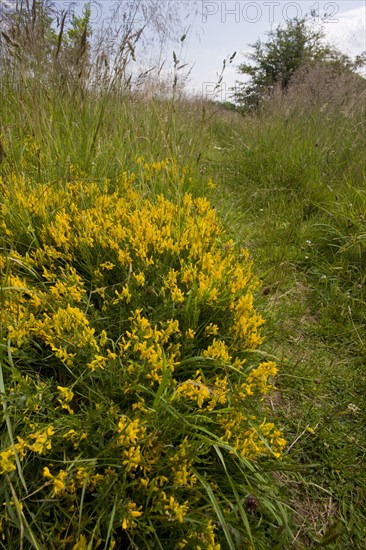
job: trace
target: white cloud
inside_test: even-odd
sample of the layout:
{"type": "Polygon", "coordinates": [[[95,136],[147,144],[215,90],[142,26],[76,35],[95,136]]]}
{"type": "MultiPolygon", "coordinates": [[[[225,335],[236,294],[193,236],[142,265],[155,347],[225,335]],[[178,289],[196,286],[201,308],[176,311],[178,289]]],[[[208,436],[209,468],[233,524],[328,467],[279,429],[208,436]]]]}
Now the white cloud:
{"type": "Polygon", "coordinates": [[[337,14],[337,18],[338,22],[325,23],[326,39],[344,53],[354,57],[366,49],[366,6],[361,7],[337,14]]]}

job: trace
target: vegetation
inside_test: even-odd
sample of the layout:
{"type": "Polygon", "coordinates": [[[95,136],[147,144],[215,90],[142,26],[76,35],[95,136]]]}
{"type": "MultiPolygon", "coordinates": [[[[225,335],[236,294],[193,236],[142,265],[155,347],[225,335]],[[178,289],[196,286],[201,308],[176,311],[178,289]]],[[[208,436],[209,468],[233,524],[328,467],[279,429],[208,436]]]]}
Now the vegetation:
{"type": "Polygon", "coordinates": [[[331,67],[339,72],[350,72],[354,71],[365,62],[363,54],[359,56],[354,61],[348,56],[342,53],[332,46],[326,44],[324,40],[324,29],[320,27],[315,28],[312,19],[308,17],[300,19],[289,20],[284,28],[280,25],[274,30],[267,32],[268,38],[266,42],[259,40],[251,46],[253,52],[247,55],[250,62],[239,64],[239,73],[250,76],[250,80],[245,83],[237,82],[234,97],[237,103],[248,109],[259,106],[267,99],[272,97],[277,92],[282,93],[287,92],[294,77],[300,68],[319,63],[323,67],[331,67]]]}
{"type": "Polygon", "coordinates": [[[127,85],[128,75],[98,85],[93,73],[79,81],[65,70],[65,87],[45,87],[41,63],[33,75],[23,70],[26,60],[12,55],[2,62],[0,223],[1,313],[0,388],[3,413],[0,459],[2,500],[0,546],[7,549],[30,548],[137,548],[238,549],[297,548],[362,549],[365,538],[365,421],[366,298],[365,87],[362,78],[341,78],[343,89],[333,94],[333,73],[298,68],[285,96],[274,98],[255,113],[243,115],[208,102],[177,97],[177,73],[170,83],[171,94],[149,98],[127,85]],[[314,79],[326,81],[320,96],[312,92],[314,79]]]}

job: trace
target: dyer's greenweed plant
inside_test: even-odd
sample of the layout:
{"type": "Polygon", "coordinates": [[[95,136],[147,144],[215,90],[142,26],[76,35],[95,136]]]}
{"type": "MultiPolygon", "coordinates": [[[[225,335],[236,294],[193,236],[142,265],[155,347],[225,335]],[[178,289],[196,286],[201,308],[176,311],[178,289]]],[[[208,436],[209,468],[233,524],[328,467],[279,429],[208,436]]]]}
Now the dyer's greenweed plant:
{"type": "MultiPolygon", "coordinates": [[[[262,340],[260,328],[264,321],[253,305],[253,292],[259,287],[248,252],[227,237],[216,212],[207,199],[185,193],[174,203],[160,195],[154,201],[141,191],[140,178],[152,181],[167,173],[179,182],[185,172],[169,159],[147,164],[139,157],[135,174],[126,172],[116,181],[90,182],[74,170],[68,183],[42,184],[14,175],[1,180],[1,336],[2,340],[1,395],[5,421],[0,457],[1,501],[0,539],[3,547],[66,548],[167,548],[186,549],[255,548],[255,542],[245,500],[257,487],[267,484],[260,470],[261,460],[277,461],[286,443],[280,430],[266,418],[265,395],[270,391],[277,369],[274,362],[260,360],[255,352],[262,340]]],[[[278,519],[275,500],[263,513],[278,519]]]]}

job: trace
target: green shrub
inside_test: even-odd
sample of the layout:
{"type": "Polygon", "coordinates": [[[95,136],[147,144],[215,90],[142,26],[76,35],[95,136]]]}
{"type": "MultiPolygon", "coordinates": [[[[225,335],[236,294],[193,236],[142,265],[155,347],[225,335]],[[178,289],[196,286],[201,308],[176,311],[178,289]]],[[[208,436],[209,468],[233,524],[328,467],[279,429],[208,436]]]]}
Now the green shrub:
{"type": "Polygon", "coordinates": [[[7,548],[109,548],[186,548],[207,549],[255,547],[255,522],[248,516],[247,499],[254,494],[255,513],[267,518],[270,541],[276,540],[275,528],[285,525],[286,516],[260,463],[280,457],[285,444],[281,431],[265,418],[264,398],[278,369],[272,361],[259,361],[253,351],[263,342],[260,330],[263,320],[253,307],[253,293],[259,286],[248,252],[227,238],[215,210],[207,199],[184,194],[175,204],[160,195],[153,201],[138,190],[142,181],[163,183],[165,177],[179,181],[185,174],[169,159],[149,164],[138,158],[137,176],[124,173],[118,181],[96,184],[76,175],[66,184],[39,184],[15,175],[1,181],[2,225],[1,272],[2,377],[0,381],[5,422],[2,432],[1,471],[1,538],[7,548]]]}

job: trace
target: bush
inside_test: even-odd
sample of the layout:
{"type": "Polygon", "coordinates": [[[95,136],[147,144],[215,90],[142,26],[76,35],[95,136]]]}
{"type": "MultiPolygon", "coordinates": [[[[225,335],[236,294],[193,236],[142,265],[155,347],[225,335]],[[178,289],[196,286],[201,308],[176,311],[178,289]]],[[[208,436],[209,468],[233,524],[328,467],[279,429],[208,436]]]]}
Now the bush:
{"type": "Polygon", "coordinates": [[[275,502],[269,478],[261,473],[261,461],[280,457],[285,444],[281,431],[265,418],[264,395],[271,390],[271,380],[278,370],[272,361],[259,361],[253,353],[260,344],[262,319],[253,307],[253,293],[258,287],[248,252],[227,238],[215,210],[206,199],[185,194],[175,204],[160,195],[153,202],[138,187],[142,181],[162,182],[166,176],[179,181],[183,173],[169,160],[148,164],[138,159],[138,175],[124,173],[118,181],[91,182],[75,173],[68,183],[37,184],[16,175],[1,181],[2,224],[1,273],[2,376],[0,380],[5,422],[2,432],[1,471],[1,534],[3,547],[66,548],[195,548],[208,549],[252,547],[254,539],[245,499],[254,498],[254,513],[271,519],[272,528],[283,524],[280,501],[275,502]]]}

